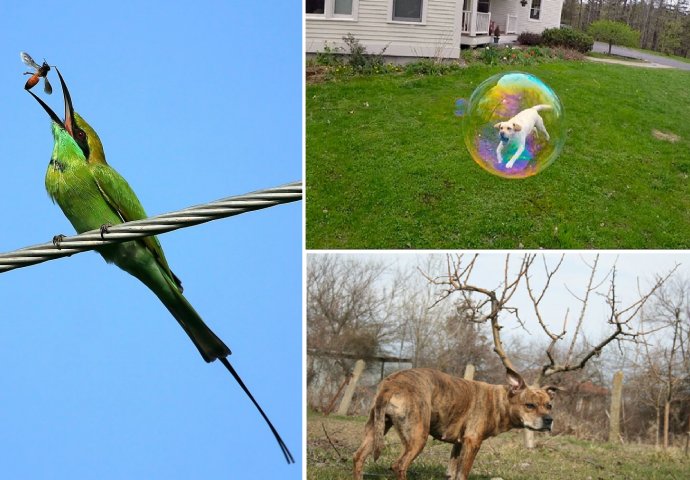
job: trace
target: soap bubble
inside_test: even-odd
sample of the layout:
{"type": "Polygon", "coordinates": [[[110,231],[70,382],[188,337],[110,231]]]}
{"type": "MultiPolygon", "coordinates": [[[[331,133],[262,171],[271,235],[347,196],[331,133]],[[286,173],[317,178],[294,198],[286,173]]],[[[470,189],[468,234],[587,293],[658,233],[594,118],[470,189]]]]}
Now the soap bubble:
{"type": "Polygon", "coordinates": [[[537,174],[552,164],[562,149],[565,139],[564,114],[562,104],[554,91],[536,76],[520,72],[510,72],[495,75],[482,82],[473,92],[467,104],[463,117],[463,134],[465,143],[474,161],[490,173],[506,178],[524,178],[537,174]],[[520,118],[514,122],[508,121],[519,114],[520,118]],[[537,107],[529,112],[519,113],[533,107],[537,107]]]}
{"type": "Polygon", "coordinates": [[[456,116],[463,116],[465,113],[467,105],[467,101],[465,99],[461,98],[456,100],[455,105],[455,112],[454,112],[456,116]]]}

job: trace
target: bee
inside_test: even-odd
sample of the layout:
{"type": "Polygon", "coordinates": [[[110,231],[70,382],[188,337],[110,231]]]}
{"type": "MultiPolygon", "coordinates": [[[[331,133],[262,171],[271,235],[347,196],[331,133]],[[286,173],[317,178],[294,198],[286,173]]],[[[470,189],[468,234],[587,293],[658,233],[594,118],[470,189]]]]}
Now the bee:
{"type": "Polygon", "coordinates": [[[48,80],[47,75],[51,68],[44,59],[43,65],[39,65],[33,60],[31,56],[24,52],[20,52],[21,60],[27,65],[35,69],[35,72],[24,72],[24,75],[32,75],[27,81],[24,88],[28,91],[35,86],[42,77],[44,80],[44,90],[46,94],[52,94],[52,88],[48,80]]]}

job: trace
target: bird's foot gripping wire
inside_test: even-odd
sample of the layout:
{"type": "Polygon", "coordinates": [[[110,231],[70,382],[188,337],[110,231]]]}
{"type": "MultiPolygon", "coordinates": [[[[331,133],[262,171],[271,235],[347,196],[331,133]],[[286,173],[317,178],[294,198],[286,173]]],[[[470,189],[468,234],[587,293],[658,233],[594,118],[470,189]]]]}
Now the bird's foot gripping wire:
{"type": "Polygon", "coordinates": [[[265,421],[274,435],[288,463],[288,464],[295,463],[294,458],[277,431],[264,412],[234,368],[225,357],[218,358],[235,379],[239,385],[255,406],[265,421]]]}
{"type": "Polygon", "coordinates": [[[53,237],[52,240],[53,245],[59,250],[61,249],[61,244],[62,240],[66,237],[64,234],[58,234],[53,237]]]}
{"type": "Polygon", "coordinates": [[[112,228],[112,224],[107,223],[100,226],[100,235],[102,240],[104,240],[104,234],[109,233],[109,230],[111,226],[112,228]]]}

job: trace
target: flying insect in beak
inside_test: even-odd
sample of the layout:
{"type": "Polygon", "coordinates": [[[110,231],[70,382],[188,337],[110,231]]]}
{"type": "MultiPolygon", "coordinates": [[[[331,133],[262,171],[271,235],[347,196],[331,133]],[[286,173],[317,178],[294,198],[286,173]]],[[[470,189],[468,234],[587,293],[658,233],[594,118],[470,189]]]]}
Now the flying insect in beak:
{"type": "Polygon", "coordinates": [[[52,87],[48,80],[47,75],[51,68],[44,59],[43,65],[39,65],[34,61],[30,55],[24,52],[20,52],[21,59],[26,65],[35,69],[35,72],[24,72],[24,75],[32,75],[25,84],[24,88],[28,91],[32,88],[39,82],[40,78],[44,78],[44,90],[46,94],[52,94],[52,87]]]}

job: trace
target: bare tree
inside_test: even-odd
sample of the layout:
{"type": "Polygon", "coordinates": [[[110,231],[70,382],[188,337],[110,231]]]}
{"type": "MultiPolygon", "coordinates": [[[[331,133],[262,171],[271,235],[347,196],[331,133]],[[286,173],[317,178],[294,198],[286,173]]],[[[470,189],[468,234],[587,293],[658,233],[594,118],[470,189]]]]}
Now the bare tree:
{"type": "MultiPolygon", "coordinates": [[[[505,348],[501,334],[507,320],[512,319],[525,327],[517,308],[509,304],[523,282],[532,304],[532,309],[541,330],[548,342],[533,385],[541,386],[546,379],[554,375],[583,369],[593,357],[598,357],[609,344],[626,340],[634,341],[646,333],[633,327],[633,322],[642,308],[664,283],[675,269],[664,276],[656,279],[652,286],[643,291],[638,287],[638,296],[623,306],[617,296],[616,272],[615,265],[603,274],[599,273],[599,256],[590,264],[586,264],[590,271],[589,281],[580,294],[571,288],[567,290],[578,300],[580,307],[567,348],[558,348],[568,337],[569,310],[565,311],[558,327],[554,327],[543,317],[541,305],[564,260],[563,256],[553,265],[548,264],[546,257],[542,257],[543,278],[541,286],[537,286],[534,274],[537,255],[527,254],[522,257],[516,272],[510,270],[510,255],[506,255],[503,271],[503,280],[495,289],[473,283],[471,277],[477,263],[478,254],[468,259],[461,255],[447,257],[446,272],[440,276],[423,273],[430,283],[439,287],[437,303],[459,294],[466,303],[474,307],[474,314],[468,317],[474,322],[490,325],[495,352],[505,367],[516,370],[514,363],[505,348]],[[610,331],[597,341],[590,344],[583,335],[582,325],[588,314],[588,308],[594,294],[602,296],[608,308],[607,322],[610,331]],[[579,343],[585,348],[575,348],[579,343]]],[[[528,448],[534,445],[529,434],[526,438],[528,448]]]]}
{"type": "Polygon", "coordinates": [[[535,267],[536,254],[528,254],[523,257],[516,273],[510,273],[510,255],[506,255],[502,282],[498,288],[491,289],[471,283],[470,278],[477,261],[478,254],[466,262],[463,255],[447,258],[447,274],[440,276],[424,275],[432,284],[442,287],[438,296],[437,303],[457,293],[474,306],[475,312],[472,322],[490,323],[495,352],[507,368],[515,369],[513,363],[505,350],[501,336],[501,314],[509,313],[522,325],[518,309],[508,304],[523,281],[532,303],[535,317],[549,343],[544,353],[545,358],[534,384],[541,385],[543,380],[555,374],[582,369],[591,358],[600,354],[603,348],[615,341],[634,340],[645,333],[633,327],[633,321],[643,306],[668,278],[672,272],[660,277],[644,292],[640,291],[636,299],[622,306],[616,295],[616,272],[615,265],[597,280],[599,256],[595,257],[593,264],[587,264],[591,274],[582,294],[575,293],[572,289],[568,289],[581,305],[568,348],[560,356],[556,355],[558,342],[564,341],[568,332],[569,310],[564,312],[560,328],[556,329],[547,322],[541,312],[541,305],[554,277],[563,263],[563,255],[554,266],[549,266],[546,257],[541,257],[545,278],[541,287],[537,287],[532,274],[535,267]],[[609,312],[606,321],[610,328],[610,332],[587,349],[575,355],[575,346],[582,339],[582,325],[586,317],[591,297],[597,293],[604,296],[609,312]],[[481,299],[472,303],[472,294],[479,294],[481,299]],[[608,284],[605,292],[598,292],[604,284],[608,284]]]}
{"type": "MultiPolygon", "coordinates": [[[[395,284],[387,289],[379,286],[379,281],[386,271],[386,267],[379,261],[361,261],[357,258],[350,256],[323,254],[312,254],[309,259],[307,273],[307,344],[309,349],[336,355],[330,357],[337,368],[329,373],[337,385],[340,378],[349,374],[354,361],[351,357],[365,358],[376,354],[381,348],[382,343],[390,334],[390,323],[395,297],[395,284]],[[340,354],[347,354],[350,358],[336,356],[340,354]]],[[[307,382],[309,386],[319,374],[323,375],[328,374],[322,361],[319,367],[315,366],[315,359],[310,357],[307,367],[307,382]]]]}
{"type": "Polygon", "coordinates": [[[432,284],[442,287],[438,295],[437,304],[457,292],[475,309],[474,322],[490,324],[494,346],[494,350],[506,367],[516,369],[504,347],[500,332],[504,327],[501,323],[501,314],[510,313],[520,325],[524,325],[517,309],[508,304],[523,281],[532,304],[534,314],[543,333],[549,340],[544,353],[545,359],[534,382],[537,386],[554,374],[582,369],[591,358],[600,354],[603,348],[615,341],[634,340],[645,333],[632,327],[632,323],[642,307],[670,276],[671,272],[664,276],[657,278],[654,284],[627,305],[621,305],[616,295],[616,269],[615,265],[597,280],[599,255],[589,267],[590,272],[589,281],[580,295],[569,288],[570,293],[580,302],[580,308],[568,348],[558,357],[556,346],[567,338],[569,310],[563,313],[562,326],[556,329],[547,322],[541,312],[541,305],[554,277],[563,263],[563,255],[554,266],[548,265],[546,258],[542,257],[542,263],[545,279],[541,287],[536,287],[532,273],[535,267],[536,254],[523,255],[518,271],[512,274],[509,267],[510,255],[506,255],[502,283],[497,289],[491,289],[473,284],[470,277],[478,259],[477,254],[466,262],[463,255],[447,258],[447,273],[439,276],[424,275],[432,284]],[[595,293],[604,296],[609,312],[606,321],[610,328],[610,332],[587,349],[575,356],[575,347],[582,338],[582,326],[591,298],[595,293]],[[472,303],[471,295],[480,295],[480,300],[472,303]],[[605,292],[598,291],[606,284],[605,292]]]}
{"type": "MultiPolygon", "coordinates": [[[[430,308],[435,302],[436,288],[419,275],[417,271],[411,271],[412,274],[400,274],[400,292],[396,318],[399,323],[397,328],[399,347],[398,355],[412,358],[412,365],[438,368],[449,373],[461,375],[467,363],[472,363],[476,366],[487,364],[492,357],[486,353],[488,338],[481,330],[480,325],[470,321],[467,315],[472,315],[473,309],[461,300],[457,302],[447,302],[436,308],[430,308]]],[[[428,255],[424,257],[422,270],[432,270],[440,268],[445,262],[443,255],[428,255]]]]}
{"type": "Polygon", "coordinates": [[[663,337],[666,341],[657,346],[654,350],[650,351],[649,343],[644,344],[645,356],[648,372],[663,388],[657,388],[657,418],[661,401],[663,398],[663,448],[667,450],[669,443],[670,418],[672,403],[677,400],[678,387],[690,378],[690,280],[678,278],[664,285],[655,292],[652,304],[650,305],[649,322],[662,328],[663,337]]]}
{"type": "MultiPolygon", "coordinates": [[[[442,322],[438,329],[438,335],[435,367],[448,373],[459,376],[463,376],[466,364],[471,364],[481,371],[489,372],[498,370],[500,365],[496,356],[491,354],[491,340],[479,323],[474,322],[472,317],[474,310],[461,299],[454,303],[451,310],[442,318],[442,322]]],[[[501,373],[500,378],[504,378],[501,373]]]]}
{"type": "Polygon", "coordinates": [[[451,255],[447,255],[447,271],[446,275],[434,276],[421,272],[431,284],[442,287],[436,302],[432,306],[437,305],[455,293],[459,293],[462,297],[464,305],[470,310],[466,316],[469,321],[481,324],[487,322],[491,325],[494,350],[506,367],[515,370],[512,362],[505,351],[500,334],[502,327],[499,322],[499,314],[503,311],[513,312],[517,317],[517,309],[510,307],[508,303],[514,294],[521,280],[525,276],[533,258],[528,255],[523,258],[519,271],[514,277],[509,278],[509,255],[506,256],[504,275],[504,280],[500,292],[468,283],[479,256],[477,253],[467,262],[463,263],[463,255],[457,255],[455,261],[451,255]],[[472,294],[478,294],[482,297],[478,302],[473,299],[472,294]]]}
{"type": "Polygon", "coordinates": [[[654,362],[657,357],[656,352],[651,352],[646,344],[642,342],[638,344],[642,352],[641,357],[644,361],[638,363],[626,383],[634,406],[632,414],[635,418],[634,428],[637,435],[645,437],[651,433],[656,448],[660,446],[660,438],[664,400],[665,386],[658,374],[660,366],[654,362]],[[649,427],[651,417],[651,430],[649,427]]]}
{"type": "MultiPolygon", "coordinates": [[[[412,359],[412,367],[428,366],[432,363],[431,358],[435,356],[439,321],[439,312],[431,312],[428,307],[433,301],[433,290],[426,285],[420,284],[416,275],[411,275],[399,272],[399,282],[401,293],[398,305],[397,324],[397,341],[399,345],[399,356],[407,355],[412,359]]],[[[438,257],[431,255],[425,258],[425,268],[433,268],[437,265],[438,257]]]]}

